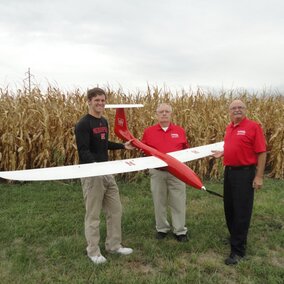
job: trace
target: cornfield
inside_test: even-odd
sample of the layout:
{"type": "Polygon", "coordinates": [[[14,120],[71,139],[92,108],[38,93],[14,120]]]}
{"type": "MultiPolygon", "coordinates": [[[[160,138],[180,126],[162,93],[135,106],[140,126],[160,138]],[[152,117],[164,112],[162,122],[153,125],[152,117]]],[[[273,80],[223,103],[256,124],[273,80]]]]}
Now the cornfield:
{"type": "MultiPolygon", "coordinates": [[[[245,91],[220,91],[216,93],[200,89],[196,91],[184,91],[174,92],[156,87],[148,87],[148,91],[126,94],[120,89],[115,91],[107,88],[107,102],[111,104],[124,103],[140,103],[145,106],[140,109],[127,109],[126,113],[130,130],[136,138],[141,138],[144,128],[156,123],[155,112],[157,105],[162,102],[169,102],[173,108],[173,122],[184,127],[191,147],[222,141],[226,125],[229,123],[228,106],[233,99],[239,98],[245,102],[248,110],[247,115],[248,117],[261,123],[266,136],[268,148],[268,157],[266,165],[266,174],[271,177],[284,179],[284,96],[278,92],[270,93],[265,91],[261,94],[252,94],[245,91]]],[[[0,89],[0,170],[4,171],[78,164],[78,158],[74,134],[74,127],[79,118],[87,112],[87,106],[84,92],[77,90],[70,92],[63,92],[57,88],[49,87],[44,94],[39,88],[36,87],[29,91],[25,89],[14,92],[7,89],[0,89]]],[[[217,179],[222,176],[223,168],[221,159],[207,158],[187,163],[200,177],[217,179]]],[[[137,157],[142,154],[138,151],[112,151],[109,159],[121,159],[137,157]]],[[[119,141],[113,132],[115,111],[106,109],[105,116],[109,121],[110,129],[110,140],[119,141]]],[[[123,178],[137,178],[138,173],[120,175],[123,178]]]]}

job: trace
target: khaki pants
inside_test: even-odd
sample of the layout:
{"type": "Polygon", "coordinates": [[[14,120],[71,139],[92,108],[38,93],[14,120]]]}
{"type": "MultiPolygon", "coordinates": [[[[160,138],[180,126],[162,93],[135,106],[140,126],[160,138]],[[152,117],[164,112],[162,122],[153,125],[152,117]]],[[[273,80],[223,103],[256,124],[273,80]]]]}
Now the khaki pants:
{"type": "Polygon", "coordinates": [[[100,231],[99,227],[100,223],[100,215],[102,208],[106,217],[107,237],[106,235],[105,247],[107,251],[118,250],[121,246],[121,222],[122,208],[120,200],[118,187],[113,176],[111,175],[83,178],[81,180],[86,211],[85,218],[85,235],[87,243],[87,250],[88,256],[95,256],[100,254],[99,242],[100,240],[100,231]]]}
{"type": "Polygon", "coordinates": [[[167,219],[167,205],[169,206],[171,213],[173,233],[177,235],[187,234],[187,228],[185,227],[186,205],[186,188],[185,183],[181,181],[168,172],[154,169],[150,169],[151,184],[151,188],[154,205],[156,226],[156,230],[159,232],[168,232],[171,228],[169,223],[167,219]]]}

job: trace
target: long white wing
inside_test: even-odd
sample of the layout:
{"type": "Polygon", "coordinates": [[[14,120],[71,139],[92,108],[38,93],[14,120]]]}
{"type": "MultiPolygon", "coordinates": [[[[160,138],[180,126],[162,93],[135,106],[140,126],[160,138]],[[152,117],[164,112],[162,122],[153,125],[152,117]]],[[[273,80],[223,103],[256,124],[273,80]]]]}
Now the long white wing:
{"type": "MultiPolygon", "coordinates": [[[[12,180],[29,181],[61,180],[104,175],[110,174],[114,174],[137,171],[147,169],[168,166],[165,162],[153,156],[145,157],[104,162],[75,165],[55,167],[34,169],[0,172],[0,177],[6,179],[12,180]]],[[[211,144],[170,153],[169,154],[182,162],[190,161],[212,155],[211,150],[223,150],[223,142],[211,144]]]]}
{"type": "Polygon", "coordinates": [[[205,145],[178,151],[169,153],[168,154],[172,156],[178,160],[182,162],[186,162],[202,158],[212,155],[212,150],[223,150],[224,142],[217,142],[217,143],[205,145]]]}

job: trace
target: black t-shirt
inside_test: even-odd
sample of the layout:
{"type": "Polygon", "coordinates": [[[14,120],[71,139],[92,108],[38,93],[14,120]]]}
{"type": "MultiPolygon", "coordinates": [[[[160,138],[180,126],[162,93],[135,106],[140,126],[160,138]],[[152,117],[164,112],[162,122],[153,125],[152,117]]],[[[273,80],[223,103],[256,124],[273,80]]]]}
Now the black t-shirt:
{"type": "Polygon", "coordinates": [[[79,160],[81,164],[87,163],[108,161],[108,149],[112,150],[119,149],[124,149],[124,145],[121,143],[117,143],[108,141],[108,121],[103,117],[97,118],[89,114],[87,114],[79,120],[75,127],[75,132],[77,147],[79,155],[79,160]]]}

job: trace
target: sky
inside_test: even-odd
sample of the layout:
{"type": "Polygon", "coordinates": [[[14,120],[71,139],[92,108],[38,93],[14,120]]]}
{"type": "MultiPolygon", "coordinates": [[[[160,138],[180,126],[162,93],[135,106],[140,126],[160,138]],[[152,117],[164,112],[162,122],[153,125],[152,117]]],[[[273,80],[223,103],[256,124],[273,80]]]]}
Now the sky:
{"type": "Polygon", "coordinates": [[[239,89],[256,90],[271,89],[284,90],[284,0],[278,0],[112,0],[84,0],[78,1],[56,0],[0,0],[0,87],[19,88],[27,83],[27,74],[30,69],[32,82],[43,88],[52,85],[64,90],[85,89],[97,86],[103,87],[108,86],[113,89],[121,88],[125,91],[145,90],[149,86],[167,87],[173,90],[202,88],[207,89],[239,89]]]}

